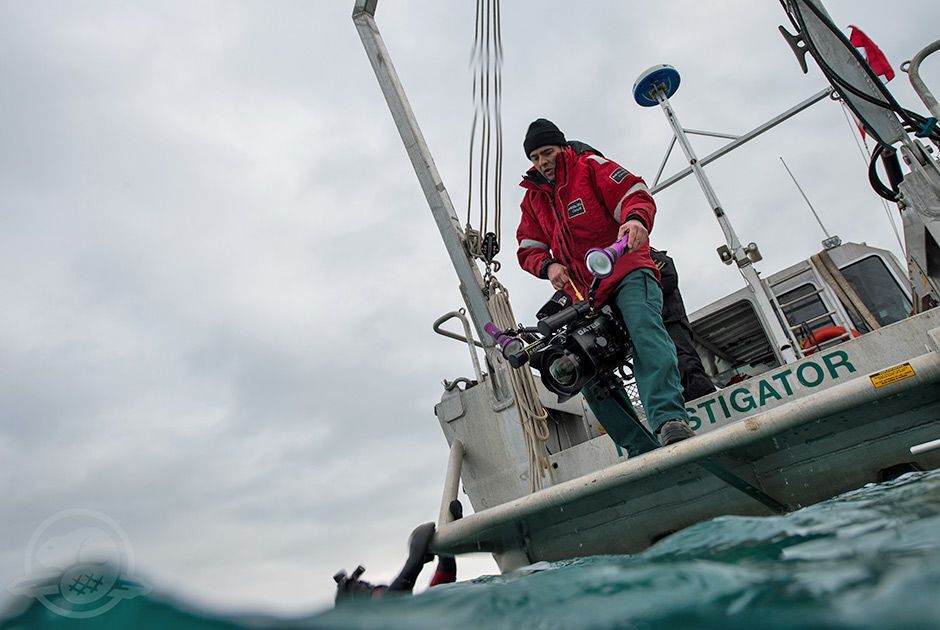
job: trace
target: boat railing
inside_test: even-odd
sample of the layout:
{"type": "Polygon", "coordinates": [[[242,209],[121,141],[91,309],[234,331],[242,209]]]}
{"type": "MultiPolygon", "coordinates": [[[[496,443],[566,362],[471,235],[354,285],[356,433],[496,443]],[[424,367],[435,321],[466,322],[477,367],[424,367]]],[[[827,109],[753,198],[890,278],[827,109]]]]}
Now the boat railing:
{"type": "Polygon", "coordinates": [[[925,58],[929,55],[940,50],[940,40],[936,40],[916,54],[912,60],[904,62],[901,66],[901,70],[907,73],[913,88],[923,101],[934,118],[940,119],[940,106],[938,102],[921,78],[919,72],[920,65],[925,58]]]}
{"type": "MultiPolygon", "coordinates": [[[[481,342],[473,338],[469,319],[464,308],[460,309],[446,313],[437,319],[432,325],[433,330],[441,335],[467,344],[476,378],[476,383],[481,384],[486,381],[481,368],[475,347],[486,348],[481,342]],[[441,326],[446,322],[455,318],[460,320],[464,331],[464,335],[445,330],[441,326]]],[[[500,411],[512,406],[515,402],[515,397],[510,390],[508,395],[501,396],[500,386],[495,378],[489,380],[492,387],[492,403],[494,411],[500,411]]],[[[491,369],[490,374],[494,375],[495,369],[491,369]]],[[[445,383],[446,387],[450,388],[449,384],[445,383]]]]}
{"type": "Polygon", "coordinates": [[[433,330],[440,335],[466,343],[468,346],[474,370],[478,383],[483,383],[483,376],[476,351],[476,347],[484,347],[482,343],[472,338],[470,325],[463,308],[446,313],[437,319],[432,325],[433,330]],[[463,326],[464,332],[464,336],[442,329],[441,326],[446,322],[455,318],[460,320],[463,326]]]}
{"type": "Polygon", "coordinates": [[[450,504],[457,499],[459,488],[461,472],[464,454],[464,448],[463,444],[459,439],[455,439],[451,445],[448,461],[447,468],[438,521],[438,529],[451,522],[455,519],[450,509],[450,504]]]}

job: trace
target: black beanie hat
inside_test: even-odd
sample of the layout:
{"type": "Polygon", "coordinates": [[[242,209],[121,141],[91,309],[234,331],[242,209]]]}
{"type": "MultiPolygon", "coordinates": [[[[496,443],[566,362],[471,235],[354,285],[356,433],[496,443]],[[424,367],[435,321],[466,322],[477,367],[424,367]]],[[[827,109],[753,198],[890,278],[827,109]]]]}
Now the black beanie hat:
{"type": "Polygon", "coordinates": [[[566,140],[564,135],[554,123],[543,118],[538,118],[529,125],[524,142],[524,148],[527,159],[533,150],[546,145],[557,145],[562,146],[566,144],[566,140]]]}

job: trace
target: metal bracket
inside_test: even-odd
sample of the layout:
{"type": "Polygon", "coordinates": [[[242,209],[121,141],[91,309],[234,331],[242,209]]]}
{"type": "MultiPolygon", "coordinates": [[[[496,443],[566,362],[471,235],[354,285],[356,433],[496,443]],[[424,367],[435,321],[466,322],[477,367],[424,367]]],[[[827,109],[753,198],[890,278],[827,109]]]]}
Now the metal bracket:
{"type": "Polygon", "coordinates": [[[792,50],[804,74],[808,74],[808,66],[805,58],[808,50],[804,40],[802,34],[792,34],[783,26],[781,25],[777,28],[785,40],[792,50]]]}
{"type": "Polygon", "coordinates": [[[445,314],[438,318],[432,325],[433,330],[439,334],[451,338],[467,343],[476,376],[479,383],[483,383],[484,380],[474,345],[483,347],[483,344],[473,339],[470,329],[469,323],[465,315],[464,308],[457,311],[452,311],[445,314]],[[454,318],[460,319],[463,325],[465,336],[463,337],[457,334],[442,330],[440,327],[443,323],[454,318]]]}

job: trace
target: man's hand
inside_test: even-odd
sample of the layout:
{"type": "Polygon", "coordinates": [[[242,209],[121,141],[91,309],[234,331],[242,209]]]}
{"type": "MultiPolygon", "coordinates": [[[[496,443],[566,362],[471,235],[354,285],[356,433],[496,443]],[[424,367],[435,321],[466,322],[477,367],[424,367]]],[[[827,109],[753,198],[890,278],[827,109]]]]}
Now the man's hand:
{"type": "Polygon", "coordinates": [[[571,282],[566,267],[560,263],[552,263],[547,270],[547,275],[553,287],[557,290],[562,290],[571,282]]]}
{"type": "Polygon", "coordinates": [[[626,221],[620,228],[618,234],[618,240],[629,234],[628,241],[628,249],[632,250],[638,247],[645,245],[649,239],[649,232],[645,226],[639,221],[634,219],[626,221]]]}

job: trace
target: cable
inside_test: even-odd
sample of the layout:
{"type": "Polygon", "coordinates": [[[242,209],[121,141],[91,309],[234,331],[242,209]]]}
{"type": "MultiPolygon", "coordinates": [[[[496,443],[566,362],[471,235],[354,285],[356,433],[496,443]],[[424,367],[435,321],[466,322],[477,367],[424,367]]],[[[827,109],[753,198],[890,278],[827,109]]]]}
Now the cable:
{"type": "Polygon", "coordinates": [[[486,43],[483,49],[483,55],[480,69],[482,85],[481,105],[483,122],[482,133],[482,146],[480,176],[480,204],[481,208],[479,229],[482,235],[486,232],[488,215],[489,165],[490,139],[490,112],[489,108],[490,98],[490,16],[491,2],[487,2],[485,7],[484,36],[486,43]]]}
{"type": "Polygon", "coordinates": [[[779,0],[793,27],[803,34],[803,40],[810,52],[812,52],[824,74],[832,82],[840,85],[850,92],[862,99],[890,110],[901,116],[902,120],[915,131],[921,130],[928,119],[899,105],[885,85],[871,69],[867,62],[853,45],[830,19],[821,13],[819,9],[811,3],[807,2],[810,9],[820,20],[843,44],[855,57],[861,67],[869,76],[874,84],[885,97],[887,102],[879,100],[866,93],[862,92],[839,75],[827,64],[812,40],[806,37],[806,26],[800,9],[796,0],[779,0]]]}
{"type": "Polygon", "coordinates": [[[501,72],[503,57],[501,34],[501,15],[500,0],[495,0],[494,11],[494,22],[496,59],[495,78],[495,89],[496,145],[495,183],[494,194],[495,216],[494,220],[497,243],[501,242],[501,204],[503,144],[501,108],[501,99],[502,81],[501,72]]]}
{"type": "MultiPolygon", "coordinates": [[[[808,37],[806,25],[798,0],[789,1],[790,9],[787,13],[793,25],[803,36],[804,44],[813,55],[827,79],[837,88],[890,111],[900,118],[902,129],[908,133],[918,133],[926,127],[927,119],[902,107],[854,46],[823,12],[811,2],[807,1],[806,6],[850,52],[876,88],[884,98],[883,101],[860,90],[838,74],[826,61],[819,51],[812,39],[808,37]]],[[[878,146],[872,154],[868,172],[869,182],[876,194],[888,201],[897,202],[900,198],[900,192],[893,180],[891,189],[884,184],[877,173],[877,160],[885,150],[894,150],[879,139],[878,146]]],[[[926,137],[940,147],[940,130],[934,128],[926,137]]],[[[843,97],[843,103],[855,111],[855,107],[843,97]]]]}
{"type": "Polygon", "coordinates": [[[845,88],[857,96],[872,103],[891,110],[900,115],[906,111],[898,104],[879,78],[875,75],[859,52],[829,18],[810,2],[806,3],[809,8],[824,25],[833,33],[858,61],[861,67],[873,80],[874,85],[887,101],[880,101],[876,98],[861,91],[839,75],[825,60],[812,40],[806,36],[807,30],[798,2],[793,2],[792,6],[798,22],[798,27],[803,34],[803,40],[814,56],[827,78],[845,88]]]}
{"type": "Polygon", "coordinates": [[[471,126],[468,175],[467,222],[467,246],[472,256],[485,260],[488,273],[499,269],[499,263],[492,259],[498,251],[501,238],[501,203],[503,152],[502,113],[501,109],[502,81],[501,71],[503,56],[501,33],[501,13],[500,0],[477,0],[474,40],[470,63],[473,79],[472,95],[474,111],[471,126]],[[470,220],[475,203],[478,208],[478,222],[475,227],[470,220]]]}
{"type": "MultiPolygon", "coordinates": [[[[515,328],[516,322],[509,300],[509,293],[491,272],[499,270],[499,263],[486,254],[486,246],[495,235],[497,250],[501,235],[501,204],[503,149],[501,99],[502,93],[501,69],[503,59],[500,0],[477,0],[474,42],[470,63],[473,75],[473,98],[474,112],[471,126],[467,212],[467,246],[472,255],[485,261],[484,291],[494,323],[502,329],[515,328]],[[479,216],[478,232],[471,224],[474,191],[478,196],[479,216]],[[492,201],[494,225],[491,230],[489,209],[492,201]],[[474,166],[478,159],[478,169],[474,174],[474,166]]],[[[548,414],[541,402],[530,368],[509,369],[501,355],[496,352],[496,360],[508,371],[527,451],[530,493],[542,489],[544,478],[553,479],[546,444],[550,436],[547,420],[548,414]]]]}
{"type": "MultiPolygon", "coordinates": [[[[860,90],[838,74],[825,60],[812,40],[806,36],[807,28],[797,1],[790,2],[792,9],[791,21],[803,35],[804,42],[816,60],[824,74],[832,83],[866,101],[890,110],[900,117],[908,130],[918,131],[923,128],[927,119],[920,115],[904,108],[896,101],[891,93],[873,71],[855,47],[821,10],[810,2],[805,3],[819,20],[834,34],[856,59],[885,99],[882,101],[860,90]]],[[[931,139],[940,139],[940,133],[935,129],[930,135],[931,139]]]]}
{"type": "MultiPolygon", "coordinates": [[[[853,123],[849,116],[849,110],[846,104],[842,102],[842,111],[845,119],[850,129],[850,133],[855,142],[858,149],[863,163],[868,164],[870,157],[867,140],[860,141],[858,132],[862,129],[859,123],[853,123]]],[[[892,213],[884,197],[881,197],[880,200],[900,248],[902,255],[906,257],[906,250],[892,213]]]]}
{"type": "Polygon", "coordinates": [[[469,168],[467,202],[467,212],[466,223],[467,227],[471,228],[471,214],[473,198],[473,169],[475,141],[478,117],[480,109],[477,105],[478,91],[477,75],[473,69],[477,65],[481,43],[481,34],[482,0],[476,0],[476,9],[474,42],[470,58],[470,65],[473,79],[472,86],[472,99],[474,107],[469,146],[469,168]]]}
{"type": "Polygon", "coordinates": [[[877,172],[877,163],[878,159],[886,149],[884,144],[879,143],[873,152],[870,160],[868,172],[869,181],[872,187],[878,195],[890,201],[895,202],[899,201],[900,195],[898,190],[893,190],[884,185],[877,172]]]}

